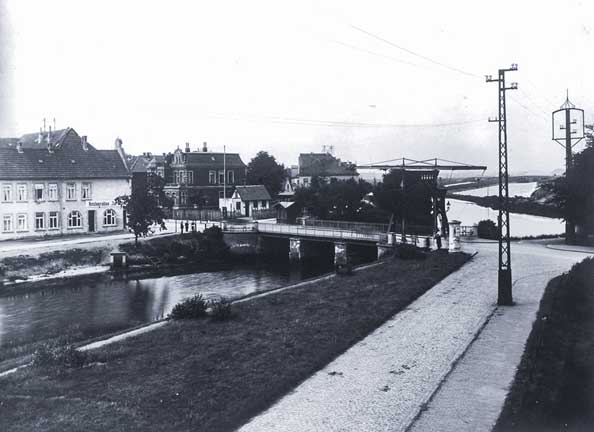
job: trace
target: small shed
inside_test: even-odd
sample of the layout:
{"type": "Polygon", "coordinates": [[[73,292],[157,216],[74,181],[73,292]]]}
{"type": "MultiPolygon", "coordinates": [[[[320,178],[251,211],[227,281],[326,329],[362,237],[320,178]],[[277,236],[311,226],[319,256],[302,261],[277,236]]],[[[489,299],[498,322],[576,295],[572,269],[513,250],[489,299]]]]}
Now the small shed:
{"type": "Polygon", "coordinates": [[[292,224],[296,223],[296,219],[301,215],[301,208],[297,203],[289,201],[283,201],[276,203],[273,207],[276,211],[276,217],[278,223],[288,223],[292,224]]]}

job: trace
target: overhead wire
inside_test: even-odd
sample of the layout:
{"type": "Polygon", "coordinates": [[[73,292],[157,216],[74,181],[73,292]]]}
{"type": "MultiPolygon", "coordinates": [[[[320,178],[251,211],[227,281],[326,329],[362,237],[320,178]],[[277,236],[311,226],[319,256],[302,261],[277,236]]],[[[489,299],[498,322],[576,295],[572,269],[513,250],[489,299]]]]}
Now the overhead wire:
{"type": "Polygon", "coordinates": [[[351,29],[352,28],[369,36],[385,43],[412,55],[454,72],[456,72],[468,76],[476,78],[482,78],[482,76],[444,63],[427,56],[414,51],[407,48],[366,30],[354,25],[351,25],[351,29]]]}

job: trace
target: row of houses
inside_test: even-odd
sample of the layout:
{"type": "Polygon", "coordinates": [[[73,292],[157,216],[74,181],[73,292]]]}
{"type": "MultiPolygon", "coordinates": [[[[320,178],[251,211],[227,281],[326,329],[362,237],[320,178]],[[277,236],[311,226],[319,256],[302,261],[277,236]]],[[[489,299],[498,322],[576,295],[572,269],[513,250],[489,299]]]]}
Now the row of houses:
{"type": "MultiPolygon", "coordinates": [[[[272,206],[272,198],[263,185],[246,185],[247,167],[238,153],[212,152],[204,142],[202,148],[192,149],[187,142],[184,149],[178,147],[174,152],[157,155],[147,153],[137,156],[126,155],[120,138],[116,139],[112,150],[96,149],[84,135],[80,135],[72,128],[50,130],[14,138],[0,138],[0,240],[67,234],[116,231],[126,229],[127,217],[124,209],[113,202],[116,197],[129,194],[135,182],[146,181],[147,174],[156,174],[165,180],[164,192],[172,199],[174,209],[219,209],[224,213],[249,217],[272,206]]],[[[354,178],[358,175],[354,166],[343,162],[326,153],[300,154],[298,166],[280,197],[280,201],[290,201],[291,190],[296,187],[307,187],[315,176],[324,177],[330,181],[354,178]]]]}

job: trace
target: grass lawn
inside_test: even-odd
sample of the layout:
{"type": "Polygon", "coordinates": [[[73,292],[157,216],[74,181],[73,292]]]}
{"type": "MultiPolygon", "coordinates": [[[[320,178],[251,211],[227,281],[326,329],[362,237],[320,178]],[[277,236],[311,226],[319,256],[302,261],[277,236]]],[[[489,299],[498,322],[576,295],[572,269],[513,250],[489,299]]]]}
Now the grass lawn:
{"type": "Polygon", "coordinates": [[[0,431],[58,431],[230,431],[260,412],[380,325],[470,258],[467,254],[439,252],[419,261],[391,259],[381,265],[360,271],[351,276],[341,276],[235,305],[235,318],[222,322],[207,320],[172,322],[158,330],[97,350],[90,365],[81,369],[50,371],[28,368],[0,380],[0,431]]]}
{"type": "Polygon", "coordinates": [[[566,274],[552,280],[547,287],[521,362],[495,431],[594,431],[594,313],[594,259],[586,259],[566,274]]]}

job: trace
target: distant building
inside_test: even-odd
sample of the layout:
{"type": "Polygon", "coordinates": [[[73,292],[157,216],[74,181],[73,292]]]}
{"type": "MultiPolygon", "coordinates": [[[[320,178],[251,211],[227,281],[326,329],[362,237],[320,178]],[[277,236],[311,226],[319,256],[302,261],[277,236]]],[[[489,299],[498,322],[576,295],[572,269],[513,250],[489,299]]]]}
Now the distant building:
{"type": "Polygon", "coordinates": [[[89,143],[86,136],[79,136],[73,128],[53,131],[42,131],[17,138],[0,138],[0,240],[89,232],[104,232],[122,230],[125,226],[126,215],[122,208],[114,204],[115,197],[130,194],[131,181],[121,140],[117,138],[114,150],[98,150],[89,143]]]}
{"type": "MultiPolygon", "coordinates": [[[[227,197],[231,197],[236,185],[245,185],[246,175],[246,165],[241,159],[238,153],[209,152],[205,141],[201,151],[191,151],[189,143],[183,151],[178,147],[169,159],[165,160],[163,164],[163,175],[166,181],[164,192],[174,200],[174,207],[181,208],[218,208],[219,198],[223,198],[223,190],[226,189],[227,197]]],[[[158,163],[156,167],[158,173],[159,169],[158,163]]]]}
{"type": "Polygon", "coordinates": [[[329,182],[336,181],[340,181],[352,179],[357,179],[359,175],[354,164],[347,162],[343,162],[329,153],[301,153],[299,157],[298,171],[297,176],[292,180],[295,187],[309,187],[314,176],[329,182]]]}
{"type": "Polygon", "coordinates": [[[241,186],[236,186],[233,194],[230,199],[225,200],[221,199],[220,208],[227,208],[227,213],[248,217],[252,216],[255,211],[259,211],[269,209],[271,208],[271,197],[268,191],[264,185],[245,185],[241,186]]]}

